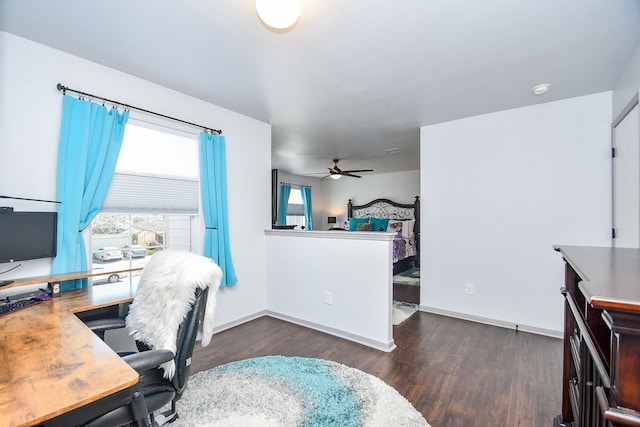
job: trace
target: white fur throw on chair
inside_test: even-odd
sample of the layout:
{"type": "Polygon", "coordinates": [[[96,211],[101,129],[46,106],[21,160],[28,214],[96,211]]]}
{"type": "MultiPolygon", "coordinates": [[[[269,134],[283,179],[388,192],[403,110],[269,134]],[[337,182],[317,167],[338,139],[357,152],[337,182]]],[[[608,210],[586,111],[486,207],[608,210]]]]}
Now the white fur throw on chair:
{"type": "MultiPolygon", "coordinates": [[[[128,333],[135,339],[146,344],[152,349],[167,349],[176,352],[176,343],[178,329],[194,302],[194,294],[197,287],[204,289],[209,288],[204,315],[199,327],[198,337],[204,347],[209,344],[213,331],[213,318],[216,301],[216,294],[220,286],[222,275],[220,267],[209,258],[186,251],[164,250],[154,254],[146,265],[139,281],[136,295],[131,305],[126,321],[128,333]]],[[[175,362],[171,361],[162,365],[165,378],[172,378],[175,372],[175,362]]]]}

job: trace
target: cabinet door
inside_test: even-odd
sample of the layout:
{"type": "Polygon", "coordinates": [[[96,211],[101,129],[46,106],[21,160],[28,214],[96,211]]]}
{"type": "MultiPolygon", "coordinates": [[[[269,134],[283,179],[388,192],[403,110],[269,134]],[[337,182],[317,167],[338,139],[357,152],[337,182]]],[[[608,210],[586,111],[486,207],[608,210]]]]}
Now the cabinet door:
{"type": "Polygon", "coordinates": [[[612,242],[612,247],[631,248],[640,248],[640,140],[639,109],[637,103],[622,120],[618,122],[613,129],[613,144],[615,151],[615,156],[613,160],[613,227],[615,231],[615,237],[612,242]]]}

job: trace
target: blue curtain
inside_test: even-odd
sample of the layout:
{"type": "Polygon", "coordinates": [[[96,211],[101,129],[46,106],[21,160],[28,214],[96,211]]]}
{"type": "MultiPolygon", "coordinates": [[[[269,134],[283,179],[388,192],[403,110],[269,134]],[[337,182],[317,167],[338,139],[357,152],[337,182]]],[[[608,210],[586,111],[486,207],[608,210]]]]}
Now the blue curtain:
{"type": "Polygon", "coordinates": [[[286,225],[286,220],[288,205],[289,198],[291,190],[291,186],[288,184],[282,183],[280,187],[280,196],[278,214],[278,225],[286,225]]]}
{"type": "Polygon", "coordinates": [[[219,265],[223,272],[221,288],[237,283],[237,277],[233,265],[230,249],[228,229],[226,159],[225,140],[224,136],[200,133],[200,177],[205,230],[203,255],[212,259],[219,265]]]}
{"type": "Polygon", "coordinates": [[[313,230],[312,209],[311,187],[301,187],[301,193],[303,204],[303,209],[306,222],[306,230],[313,230]]]}
{"type": "MultiPolygon", "coordinates": [[[[122,143],[128,112],[119,113],[115,108],[108,111],[105,106],[66,95],[63,98],[63,108],[58,157],[57,184],[57,200],[62,202],[58,207],[57,255],[52,262],[52,274],[65,273],[88,270],[87,259],[82,231],[87,227],[99,212],[106,196],[112,179],[122,143]]],[[[87,279],[80,279],[61,283],[61,291],[83,288],[87,286],[87,279]]]]}

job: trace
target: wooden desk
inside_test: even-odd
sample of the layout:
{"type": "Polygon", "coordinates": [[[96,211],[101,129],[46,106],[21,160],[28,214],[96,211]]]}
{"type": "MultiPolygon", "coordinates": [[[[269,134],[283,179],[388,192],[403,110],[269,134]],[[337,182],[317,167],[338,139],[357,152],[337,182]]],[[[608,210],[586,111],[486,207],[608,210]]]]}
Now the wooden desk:
{"type": "Polygon", "coordinates": [[[92,271],[84,271],[69,273],[62,273],[43,276],[36,276],[24,278],[14,279],[12,283],[1,287],[2,290],[28,285],[47,283],[51,289],[53,284],[58,284],[63,281],[86,278],[107,275],[105,274],[124,273],[138,271],[143,271],[142,267],[137,268],[114,270],[110,270],[98,272],[92,271]]]}
{"type": "Polygon", "coordinates": [[[37,425],[107,396],[129,389],[138,382],[138,374],[73,314],[84,311],[131,301],[135,292],[128,283],[117,283],[63,293],[61,297],[52,299],[31,307],[0,317],[0,426],[30,426],[37,425]]]}

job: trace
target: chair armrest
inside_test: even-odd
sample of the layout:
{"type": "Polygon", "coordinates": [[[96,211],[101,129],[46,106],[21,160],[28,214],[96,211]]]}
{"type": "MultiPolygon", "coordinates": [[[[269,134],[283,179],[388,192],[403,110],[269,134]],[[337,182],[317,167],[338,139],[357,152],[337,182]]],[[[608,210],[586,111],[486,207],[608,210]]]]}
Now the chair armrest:
{"type": "Polygon", "coordinates": [[[159,366],[163,363],[173,360],[175,356],[173,352],[169,350],[151,350],[147,351],[134,353],[121,357],[125,361],[134,369],[139,373],[159,366]]]}
{"type": "Polygon", "coordinates": [[[95,333],[103,332],[107,330],[123,328],[125,327],[125,318],[106,318],[104,319],[99,319],[87,321],[86,320],[85,325],[91,329],[95,333]]]}

